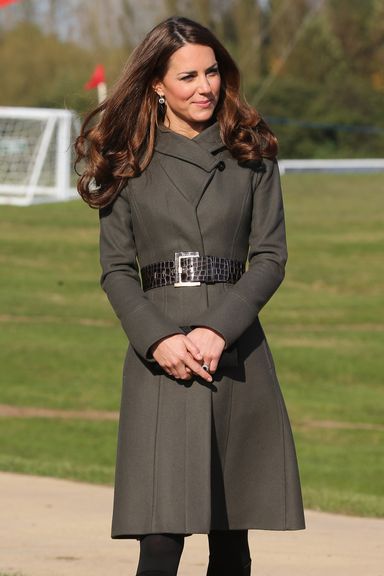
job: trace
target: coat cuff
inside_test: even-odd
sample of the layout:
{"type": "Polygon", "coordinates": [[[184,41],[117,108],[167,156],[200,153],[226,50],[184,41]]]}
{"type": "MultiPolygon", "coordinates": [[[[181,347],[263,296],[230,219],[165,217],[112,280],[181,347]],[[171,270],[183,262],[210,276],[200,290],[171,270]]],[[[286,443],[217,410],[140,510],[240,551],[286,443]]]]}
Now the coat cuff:
{"type": "Polygon", "coordinates": [[[229,348],[252,323],[255,319],[255,311],[249,303],[234,292],[230,292],[225,299],[221,301],[218,305],[213,308],[209,308],[191,322],[192,327],[203,326],[209,327],[222,335],[226,342],[225,349],[229,348]],[[236,317],[236,323],[232,320],[236,317]],[[230,309],[230,314],[227,313],[230,309]]]}
{"type": "Polygon", "coordinates": [[[155,306],[149,301],[145,299],[133,309],[125,299],[129,291],[125,291],[121,289],[121,284],[124,279],[119,275],[109,274],[103,283],[103,287],[114,309],[128,338],[130,343],[140,356],[141,356],[147,361],[156,363],[152,356],[149,349],[156,342],[164,337],[179,333],[184,334],[183,330],[171,319],[166,316],[155,306]]]}

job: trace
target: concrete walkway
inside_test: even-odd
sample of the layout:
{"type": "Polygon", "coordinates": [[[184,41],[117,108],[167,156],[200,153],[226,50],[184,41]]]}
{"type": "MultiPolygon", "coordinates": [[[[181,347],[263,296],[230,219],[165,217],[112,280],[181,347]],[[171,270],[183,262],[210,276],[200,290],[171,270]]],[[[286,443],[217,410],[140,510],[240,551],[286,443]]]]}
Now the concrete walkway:
{"type": "MultiPolygon", "coordinates": [[[[16,574],[24,576],[134,576],[138,554],[138,541],[110,540],[110,528],[113,492],[110,487],[96,486],[56,479],[0,473],[0,574],[16,574]]],[[[384,520],[359,518],[308,511],[306,515],[307,527],[306,531],[286,532],[250,531],[250,544],[253,561],[252,576],[384,576],[384,520]]],[[[180,576],[205,576],[208,552],[206,535],[194,535],[187,538],[179,572],[180,576]]]]}

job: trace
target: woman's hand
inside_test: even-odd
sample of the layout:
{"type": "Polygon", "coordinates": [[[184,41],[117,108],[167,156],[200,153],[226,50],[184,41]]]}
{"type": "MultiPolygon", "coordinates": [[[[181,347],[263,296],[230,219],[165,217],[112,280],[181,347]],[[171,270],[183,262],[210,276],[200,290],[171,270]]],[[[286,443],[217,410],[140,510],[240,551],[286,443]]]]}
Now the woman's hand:
{"type": "Polygon", "coordinates": [[[153,357],[168,374],[178,379],[187,380],[191,379],[192,372],[198,375],[208,382],[212,382],[212,376],[202,368],[202,363],[203,357],[198,347],[194,341],[187,336],[180,334],[175,334],[161,339],[151,346],[151,352],[153,357]]]}
{"type": "Polygon", "coordinates": [[[188,333],[188,337],[197,347],[201,351],[203,359],[203,363],[209,365],[209,372],[213,373],[216,371],[220,358],[225,346],[225,340],[223,336],[211,328],[202,326],[193,329],[188,333]]]}

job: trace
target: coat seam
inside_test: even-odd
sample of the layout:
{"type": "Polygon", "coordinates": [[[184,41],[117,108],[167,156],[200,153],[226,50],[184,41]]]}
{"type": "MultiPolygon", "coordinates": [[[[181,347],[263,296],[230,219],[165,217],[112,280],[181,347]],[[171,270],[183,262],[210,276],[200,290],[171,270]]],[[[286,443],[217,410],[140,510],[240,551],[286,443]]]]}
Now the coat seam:
{"type": "MultiPolygon", "coordinates": [[[[243,199],[243,201],[239,218],[237,227],[233,237],[232,245],[231,250],[231,257],[233,257],[235,243],[237,240],[238,235],[241,227],[241,223],[245,205],[251,193],[250,189],[248,192],[243,199]]],[[[249,249],[248,247],[248,251],[249,253],[249,249]]],[[[248,253],[247,256],[248,258],[248,253]]]]}
{"type": "Polygon", "coordinates": [[[231,380],[231,385],[230,404],[229,402],[230,407],[228,419],[227,424],[227,431],[225,447],[224,455],[223,470],[223,477],[225,472],[227,459],[227,453],[229,441],[230,432],[230,428],[232,417],[233,395],[233,380],[231,380]]]}
{"type": "Polygon", "coordinates": [[[285,425],[280,396],[278,399],[280,415],[282,424],[282,432],[283,454],[283,475],[282,490],[282,494],[284,509],[284,529],[286,529],[287,523],[287,516],[286,493],[286,453],[285,442],[286,438],[285,429],[285,425]]]}
{"type": "Polygon", "coordinates": [[[280,418],[281,435],[283,459],[283,465],[282,484],[281,488],[283,505],[284,509],[284,519],[283,524],[285,530],[286,528],[287,521],[286,498],[286,460],[285,437],[285,430],[284,417],[280,395],[280,387],[278,383],[273,364],[271,360],[269,352],[265,338],[263,340],[263,345],[275,390],[277,394],[277,399],[278,411],[280,418]]]}
{"type": "MultiPolygon", "coordinates": [[[[151,246],[152,247],[152,245],[151,239],[147,232],[147,228],[145,224],[144,220],[141,214],[139,206],[138,206],[134,197],[133,193],[131,193],[131,204],[132,206],[131,213],[134,211],[136,214],[137,218],[140,222],[141,226],[140,227],[141,231],[146,235],[147,239],[147,245],[151,246]]],[[[155,260],[155,256],[152,248],[151,249],[153,262],[155,260]]],[[[136,250],[137,250],[137,246],[135,241],[136,250]]],[[[132,233],[133,231],[133,224],[132,226],[132,233]]]]}
{"type": "Polygon", "coordinates": [[[160,167],[168,179],[171,183],[173,187],[177,190],[179,194],[181,194],[184,199],[193,207],[193,203],[189,197],[178,187],[172,178],[167,171],[161,160],[162,159],[159,159],[159,163],[160,167]]]}
{"type": "Polygon", "coordinates": [[[203,197],[207,191],[216,173],[216,172],[215,168],[213,171],[209,173],[200,191],[198,198],[194,200],[193,204],[195,205],[196,209],[196,217],[197,215],[197,208],[202,200],[203,197]]]}
{"type": "Polygon", "coordinates": [[[187,496],[188,491],[187,490],[187,458],[188,450],[187,452],[188,434],[188,419],[187,400],[187,396],[185,393],[184,408],[184,420],[186,424],[185,429],[184,455],[184,531],[187,532],[187,508],[188,510],[187,501],[188,501],[187,496]]]}
{"type": "Polygon", "coordinates": [[[158,479],[156,473],[157,465],[156,467],[157,453],[157,447],[159,435],[159,421],[160,403],[161,387],[163,376],[159,375],[158,389],[157,406],[156,417],[155,434],[154,445],[153,468],[153,481],[152,500],[151,529],[154,530],[154,522],[155,510],[157,502],[158,479]]]}

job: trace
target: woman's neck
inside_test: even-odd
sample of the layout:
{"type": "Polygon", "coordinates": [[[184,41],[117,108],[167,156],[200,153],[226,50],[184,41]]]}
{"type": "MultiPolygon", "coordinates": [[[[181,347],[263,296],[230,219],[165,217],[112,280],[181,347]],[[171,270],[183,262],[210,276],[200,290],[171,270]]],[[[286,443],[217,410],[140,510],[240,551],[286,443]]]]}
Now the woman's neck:
{"type": "Polygon", "coordinates": [[[177,119],[172,119],[171,122],[167,116],[164,119],[164,126],[170,130],[186,137],[192,139],[204,130],[212,122],[196,123],[190,124],[184,121],[180,121],[177,119]]]}

